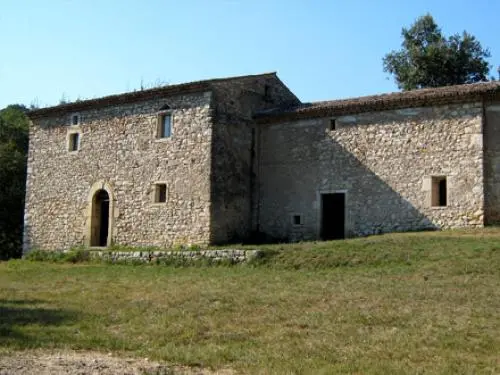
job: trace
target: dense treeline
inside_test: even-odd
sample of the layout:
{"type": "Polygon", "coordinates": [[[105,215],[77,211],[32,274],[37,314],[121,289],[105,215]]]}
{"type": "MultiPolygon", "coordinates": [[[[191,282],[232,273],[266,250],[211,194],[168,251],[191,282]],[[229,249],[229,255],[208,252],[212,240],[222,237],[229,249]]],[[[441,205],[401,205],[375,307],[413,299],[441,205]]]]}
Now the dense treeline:
{"type": "Polygon", "coordinates": [[[22,237],[25,190],[26,164],[28,145],[28,135],[29,121],[26,115],[27,108],[21,105],[10,105],[0,111],[0,259],[5,259],[22,256],[22,237]]]}

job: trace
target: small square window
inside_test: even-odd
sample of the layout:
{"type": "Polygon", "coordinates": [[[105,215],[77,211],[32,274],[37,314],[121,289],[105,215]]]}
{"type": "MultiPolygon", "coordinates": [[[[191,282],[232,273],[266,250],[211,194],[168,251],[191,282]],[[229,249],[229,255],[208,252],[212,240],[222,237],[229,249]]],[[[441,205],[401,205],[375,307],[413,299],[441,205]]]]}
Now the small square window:
{"type": "Polygon", "coordinates": [[[78,151],[79,149],[80,138],[80,134],[78,133],[71,133],[69,136],[69,138],[68,151],[72,152],[74,151],[78,151]]]}
{"type": "Polygon", "coordinates": [[[447,206],[447,178],[444,176],[436,176],[432,178],[431,203],[433,207],[443,207],[447,206]]]}
{"type": "Polygon", "coordinates": [[[330,119],[329,121],[329,125],[330,131],[332,131],[336,130],[337,125],[336,123],[336,119],[330,119]]]}
{"type": "Polygon", "coordinates": [[[80,123],[80,115],[78,114],[72,114],[71,117],[71,125],[79,125],[80,123]]]}
{"type": "Polygon", "coordinates": [[[167,138],[171,137],[172,117],[173,116],[169,113],[165,113],[158,116],[158,138],[167,138]]]}
{"type": "Polygon", "coordinates": [[[167,189],[166,184],[161,183],[155,185],[155,193],[154,202],[157,203],[164,203],[166,202],[167,194],[167,189]]]}
{"type": "Polygon", "coordinates": [[[295,226],[299,226],[303,225],[303,222],[302,215],[298,214],[293,214],[292,217],[292,224],[295,226]]]}

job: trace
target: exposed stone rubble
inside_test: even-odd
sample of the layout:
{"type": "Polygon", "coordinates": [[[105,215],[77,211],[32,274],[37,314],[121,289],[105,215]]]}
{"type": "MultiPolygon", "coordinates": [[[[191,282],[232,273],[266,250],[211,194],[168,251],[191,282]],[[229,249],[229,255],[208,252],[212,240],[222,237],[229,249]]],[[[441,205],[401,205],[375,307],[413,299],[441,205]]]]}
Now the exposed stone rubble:
{"type": "Polygon", "coordinates": [[[180,259],[188,261],[196,261],[205,259],[215,262],[220,262],[224,261],[233,264],[246,262],[259,255],[259,251],[256,250],[222,249],[224,250],[210,250],[188,251],[91,251],[89,255],[93,258],[99,258],[106,261],[117,262],[123,262],[136,261],[146,263],[154,263],[164,261],[170,259],[180,259]]]}

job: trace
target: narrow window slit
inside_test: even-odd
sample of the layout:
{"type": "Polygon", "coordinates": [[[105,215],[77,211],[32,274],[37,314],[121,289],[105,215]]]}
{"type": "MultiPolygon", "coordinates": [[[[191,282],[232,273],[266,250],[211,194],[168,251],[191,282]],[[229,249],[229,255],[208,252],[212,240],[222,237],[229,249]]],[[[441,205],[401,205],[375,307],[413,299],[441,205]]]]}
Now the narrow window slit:
{"type": "Polygon", "coordinates": [[[79,133],[71,133],[69,137],[69,151],[78,151],[79,147],[79,133]]]}
{"type": "Polygon", "coordinates": [[[80,123],[80,118],[79,114],[73,114],[71,117],[71,125],[79,125],[80,123]]]}
{"type": "Polygon", "coordinates": [[[330,119],[329,126],[330,124],[330,130],[332,131],[336,130],[337,125],[336,123],[336,119],[330,119]]]}
{"type": "Polygon", "coordinates": [[[448,205],[447,198],[447,178],[444,176],[437,176],[432,178],[432,194],[431,198],[432,202],[432,206],[437,207],[444,207],[448,205]]]}
{"type": "Polygon", "coordinates": [[[165,203],[166,201],[167,195],[167,191],[166,184],[156,184],[155,187],[155,200],[154,198],[155,203],[165,203]]]}

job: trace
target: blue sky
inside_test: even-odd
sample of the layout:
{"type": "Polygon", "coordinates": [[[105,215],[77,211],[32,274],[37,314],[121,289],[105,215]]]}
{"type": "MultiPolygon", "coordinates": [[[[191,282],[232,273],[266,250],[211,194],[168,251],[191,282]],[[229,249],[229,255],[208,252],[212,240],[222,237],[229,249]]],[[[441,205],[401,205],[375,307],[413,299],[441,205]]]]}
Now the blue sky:
{"type": "Polygon", "coordinates": [[[0,108],[12,103],[54,105],[61,99],[93,98],[132,90],[159,82],[172,84],[209,78],[277,71],[280,78],[305,102],[358,96],[398,90],[392,78],[383,72],[381,59],[388,51],[400,48],[402,26],[408,26],[419,16],[429,11],[447,35],[465,30],[476,36],[491,52],[492,74],[497,75],[496,68],[500,63],[500,1],[496,0],[405,0],[302,0],[162,0],[64,0],[0,0],[0,37],[2,48],[0,59],[0,108]]]}

